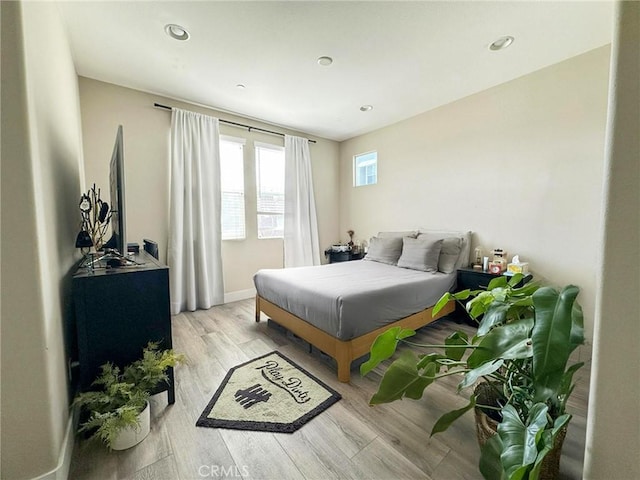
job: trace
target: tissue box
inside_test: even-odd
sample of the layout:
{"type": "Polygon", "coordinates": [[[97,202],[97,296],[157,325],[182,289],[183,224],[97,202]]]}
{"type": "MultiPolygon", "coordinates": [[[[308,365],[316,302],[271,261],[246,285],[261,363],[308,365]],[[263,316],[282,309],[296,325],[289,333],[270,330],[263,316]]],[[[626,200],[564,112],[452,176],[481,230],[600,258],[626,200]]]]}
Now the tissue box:
{"type": "Polygon", "coordinates": [[[522,263],[509,263],[507,266],[507,274],[513,275],[514,274],[519,273],[523,274],[527,274],[529,266],[528,262],[524,262],[522,263]]]}

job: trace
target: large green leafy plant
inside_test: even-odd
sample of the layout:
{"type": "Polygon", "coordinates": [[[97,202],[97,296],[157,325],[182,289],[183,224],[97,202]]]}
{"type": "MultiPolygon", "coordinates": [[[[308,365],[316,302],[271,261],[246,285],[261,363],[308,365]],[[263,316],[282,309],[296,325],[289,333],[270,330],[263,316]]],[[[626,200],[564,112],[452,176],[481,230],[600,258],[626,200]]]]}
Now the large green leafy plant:
{"type": "Polygon", "coordinates": [[[92,384],[97,390],[84,392],[77,395],[74,404],[82,408],[85,413],[86,419],[81,425],[79,432],[91,432],[93,436],[99,438],[110,447],[121,431],[127,427],[140,427],[139,415],[144,409],[151,394],[161,382],[168,382],[167,369],[185,361],[185,356],[169,350],[159,350],[159,344],[151,341],[144,350],[142,358],[125,367],[122,371],[111,363],[107,363],[101,366],[101,373],[92,384]]]}
{"type": "Polygon", "coordinates": [[[544,459],[571,418],[566,412],[567,401],[574,387],[573,376],[583,363],[569,364],[569,357],[576,347],[584,342],[582,309],[576,301],[579,289],[570,285],[560,291],[533,283],[518,287],[522,280],[522,275],[515,275],[509,280],[504,276],[493,279],[486,290],[465,291],[445,294],[434,307],[434,315],[450,301],[468,301],[465,306],[471,317],[479,321],[477,333],[472,339],[463,331],[456,331],[446,338],[444,345],[421,345],[406,340],[416,332],[398,327],[387,330],[376,339],[370,350],[370,359],[360,367],[364,376],[383,361],[394,355],[399,343],[439,350],[431,353],[417,354],[412,349],[404,349],[384,373],[377,391],[370,400],[371,404],[389,403],[403,398],[420,399],[428,386],[442,378],[453,375],[462,377],[457,391],[468,389],[481,381],[487,382],[497,399],[496,404],[479,404],[477,396],[472,389],[467,406],[443,415],[433,427],[431,434],[442,432],[466,412],[477,406],[499,421],[497,431],[481,449],[480,470],[486,479],[537,479],[544,459]]]}

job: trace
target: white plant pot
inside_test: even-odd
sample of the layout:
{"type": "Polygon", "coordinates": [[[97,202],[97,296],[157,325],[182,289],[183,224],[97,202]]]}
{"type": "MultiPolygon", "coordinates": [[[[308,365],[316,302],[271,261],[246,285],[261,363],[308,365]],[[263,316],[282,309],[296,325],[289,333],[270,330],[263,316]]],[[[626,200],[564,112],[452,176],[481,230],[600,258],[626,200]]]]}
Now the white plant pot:
{"type": "Polygon", "coordinates": [[[140,422],[140,426],[130,426],[123,429],[112,443],[111,448],[114,450],[124,450],[132,447],[136,445],[146,438],[150,431],[150,407],[148,401],[145,407],[141,413],[138,416],[140,422]]]}

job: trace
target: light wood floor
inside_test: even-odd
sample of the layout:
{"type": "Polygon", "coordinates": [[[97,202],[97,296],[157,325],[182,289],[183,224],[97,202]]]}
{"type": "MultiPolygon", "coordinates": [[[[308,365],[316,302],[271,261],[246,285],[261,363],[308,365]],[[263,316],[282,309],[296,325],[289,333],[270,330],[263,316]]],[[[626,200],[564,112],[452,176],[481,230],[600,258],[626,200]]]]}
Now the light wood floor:
{"type": "MultiPolygon", "coordinates": [[[[188,355],[190,364],[178,367],[176,374],[176,404],[167,406],[165,393],[152,397],[152,429],[150,435],[138,446],[124,452],[110,452],[96,441],[78,440],[74,450],[70,476],[72,480],[145,479],[162,480],[218,478],[285,479],[420,479],[449,480],[482,478],[477,470],[479,451],[476,441],[472,414],[468,414],[446,432],[430,438],[429,432],[437,418],[443,413],[466,403],[466,398],[456,395],[457,379],[452,378],[447,385],[431,385],[421,401],[405,400],[388,405],[369,407],[368,402],[380,378],[380,369],[363,379],[354,370],[350,384],[340,384],[329,363],[318,355],[311,355],[300,342],[267,325],[266,321],[254,323],[254,300],[247,300],[192,313],[184,313],[173,317],[174,349],[188,355]],[[195,423],[229,369],[235,365],[277,349],[341,393],[344,398],[293,434],[276,434],[195,427],[195,423]]],[[[577,374],[578,386],[572,397],[570,411],[574,414],[563,449],[561,480],[579,480],[582,476],[589,377],[587,365],[577,374]]],[[[425,343],[440,343],[454,328],[473,329],[445,318],[419,331],[418,339],[425,343]]]]}

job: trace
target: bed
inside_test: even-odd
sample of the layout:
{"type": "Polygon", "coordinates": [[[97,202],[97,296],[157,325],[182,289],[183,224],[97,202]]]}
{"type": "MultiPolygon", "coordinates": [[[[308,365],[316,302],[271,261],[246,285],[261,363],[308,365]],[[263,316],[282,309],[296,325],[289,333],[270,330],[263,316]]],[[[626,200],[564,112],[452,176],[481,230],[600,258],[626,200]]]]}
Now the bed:
{"type": "Polygon", "coordinates": [[[435,318],[432,314],[432,307],[442,294],[455,288],[456,269],[469,261],[470,232],[438,232],[421,230],[405,232],[381,232],[372,239],[366,259],[318,266],[281,269],[262,269],[254,275],[256,290],[256,322],[260,321],[261,313],[336,360],[339,382],[349,382],[351,362],[369,352],[371,344],[379,334],[393,326],[417,329],[453,311],[454,305],[449,303],[435,318]]]}

